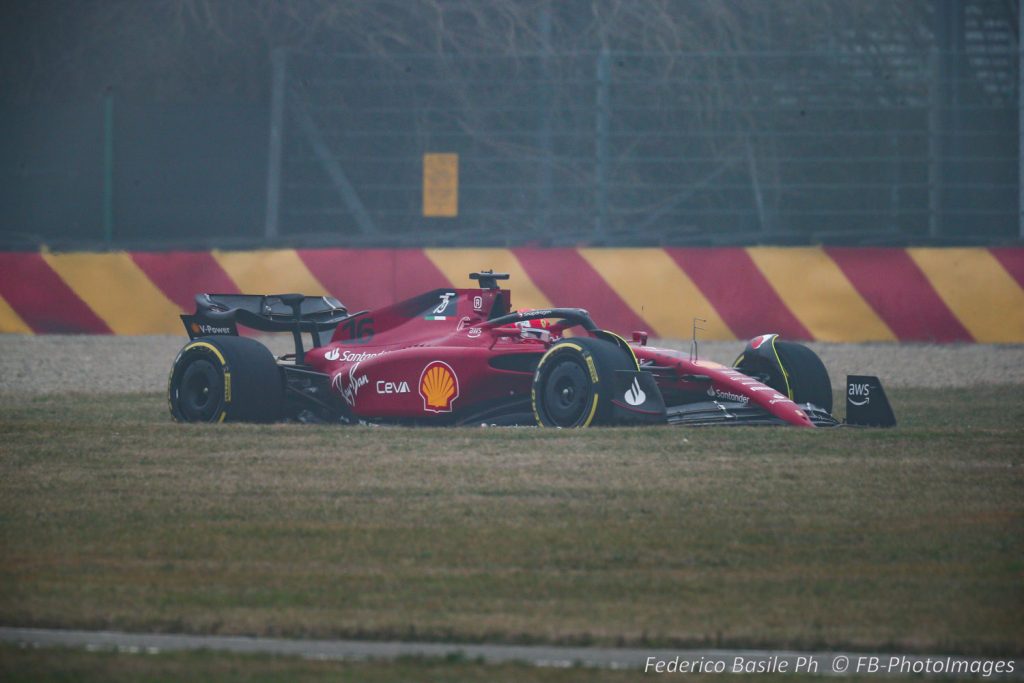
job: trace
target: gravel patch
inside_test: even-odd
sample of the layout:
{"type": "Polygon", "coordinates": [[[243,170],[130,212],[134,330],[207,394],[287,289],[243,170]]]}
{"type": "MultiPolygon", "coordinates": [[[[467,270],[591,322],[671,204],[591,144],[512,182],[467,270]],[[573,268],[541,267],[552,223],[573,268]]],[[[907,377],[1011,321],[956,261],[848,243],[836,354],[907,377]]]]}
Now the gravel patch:
{"type": "MultiPolygon", "coordinates": [[[[170,335],[150,336],[76,335],[22,335],[0,334],[0,393],[40,394],[64,391],[98,393],[165,392],[173,360],[179,351],[188,341],[187,337],[170,335]]],[[[293,351],[289,335],[273,335],[260,339],[277,355],[293,351]]]]}
{"type": "MultiPolygon", "coordinates": [[[[161,336],[17,335],[0,335],[0,393],[39,394],[65,391],[98,393],[121,392],[164,392],[173,358],[188,339],[182,336],[161,336]]],[[[938,344],[846,344],[810,343],[811,347],[822,357],[835,385],[839,387],[848,373],[879,375],[887,387],[959,387],[992,384],[1024,384],[1024,345],[938,344]]],[[[700,357],[729,364],[743,348],[743,342],[705,342],[700,345],[700,357]]],[[[276,355],[291,351],[291,338],[285,334],[261,338],[276,355]]],[[[688,342],[653,340],[652,345],[688,350],[688,342]]]]}

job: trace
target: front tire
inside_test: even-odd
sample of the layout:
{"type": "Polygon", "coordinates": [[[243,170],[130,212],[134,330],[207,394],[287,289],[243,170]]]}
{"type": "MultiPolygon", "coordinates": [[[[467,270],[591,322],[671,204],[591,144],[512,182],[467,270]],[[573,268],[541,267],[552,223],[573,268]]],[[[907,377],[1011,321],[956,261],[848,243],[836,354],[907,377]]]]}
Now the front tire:
{"type": "Polygon", "coordinates": [[[581,337],[555,343],[541,359],[534,376],[530,399],[538,426],[576,428],[610,423],[613,414],[614,371],[619,370],[637,370],[636,361],[613,344],[603,340],[581,337]]]}
{"type": "Polygon", "coordinates": [[[781,362],[787,373],[792,400],[798,404],[810,403],[831,413],[833,405],[833,396],[831,382],[826,368],[816,353],[804,345],[788,341],[776,340],[775,347],[781,362]]]}
{"type": "Polygon", "coordinates": [[[170,412],[177,422],[267,422],[281,419],[284,411],[284,381],[281,369],[267,348],[255,340],[231,336],[213,336],[194,339],[180,351],[173,364],[169,380],[168,395],[170,412]]]}

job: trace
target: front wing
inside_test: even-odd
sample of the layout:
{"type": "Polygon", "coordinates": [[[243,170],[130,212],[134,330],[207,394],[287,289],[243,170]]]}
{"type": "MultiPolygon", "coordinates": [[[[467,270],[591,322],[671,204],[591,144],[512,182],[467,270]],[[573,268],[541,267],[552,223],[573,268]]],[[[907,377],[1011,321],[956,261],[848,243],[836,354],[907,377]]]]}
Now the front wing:
{"type": "MultiPolygon", "coordinates": [[[[746,403],[718,401],[707,401],[667,407],[667,424],[688,426],[773,425],[785,425],[789,423],[759,406],[746,403]]],[[[811,404],[799,405],[806,414],[815,427],[832,427],[841,424],[834,417],[824,410],[811,404]]]]}

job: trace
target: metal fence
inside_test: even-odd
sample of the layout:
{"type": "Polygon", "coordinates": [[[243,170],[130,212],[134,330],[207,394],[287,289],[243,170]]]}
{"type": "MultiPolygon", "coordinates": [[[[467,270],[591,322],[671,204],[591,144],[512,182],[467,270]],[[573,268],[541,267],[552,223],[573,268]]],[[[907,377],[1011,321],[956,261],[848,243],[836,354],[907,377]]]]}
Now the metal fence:
{"type": "Polygon", "coordinates": [[[278,52],[275,58],[273,125],[266,231],[267,238],[318,238],[352,244],[480,245],[493,244],[640,244],[996,242],[1018,238],[1018,70],[1015,38],[950,53],[895,44],[868,51],[747,52],[650,54],[610,52],[471,57],[334,55],[278,52]],[[425,153],[458,154],[457,215],[425,216],[425,153]]]}
{"type": "Polygon", "coordinates": [[[0,246],[256,246],[267,244],[374,246],[827,244],[997,244],[1024,240],[1022,186],[1021,51],[1013,14],[1005,3],[941,1],[926,23],[893,28],[879,20],[877,34],[848,36],[840,27],[799,51],[540,51],[492,54],[278,51],[271,56],[269,101],[150,101],[138,93],[108,91],[99,101],[0,107],[0,246]]]}
{"type": "Polygon", "coordinates": [[[265,106],[216,102],[174,104],[132,101],[116,92],[102,99],[74,104],[52,103],[18,107],[0,106],[0,248],[34,249],[43,243],[59,248],[153,247],[231,244],[255,245],[262,241],[265,204],[268,117],[265,106]]]}

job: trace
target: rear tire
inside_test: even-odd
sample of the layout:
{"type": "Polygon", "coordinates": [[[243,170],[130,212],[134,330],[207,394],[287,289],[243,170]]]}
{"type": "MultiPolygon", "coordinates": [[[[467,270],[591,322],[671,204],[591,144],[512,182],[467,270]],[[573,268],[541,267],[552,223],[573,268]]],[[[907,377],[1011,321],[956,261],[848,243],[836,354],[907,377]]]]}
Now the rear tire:
{"type": "Polygon", "coordinates": [[[816,353],[806,346],[792,342],[775,340],[775,348],[788,375],[789,386],[792,392],[792,400],[798,404],[811,403],[831,413],[833,404],[833,396],[831,382],[826,368],[816,353]]]}
{"type": "Polygon", "coordinates": [[[597,339],[581,337],[555,343],[541,359],[534,376],[531,398],[535,419],[538,426],[576,428],[610,423],[613,411],[614,375],[615,370],[637,370],[635,360],[612,343],[597,339]]]}
{"type": "Polygon", "coordinates": [[[170,411],[175,420],[181,422],[266,422],[282,419],[284,410],[284,381],[282,371],[267,348],[255,340],[231,336],[213,336],[194,339],[180,351],[173,364],[169,380],[168,395],[170,411]]]}

